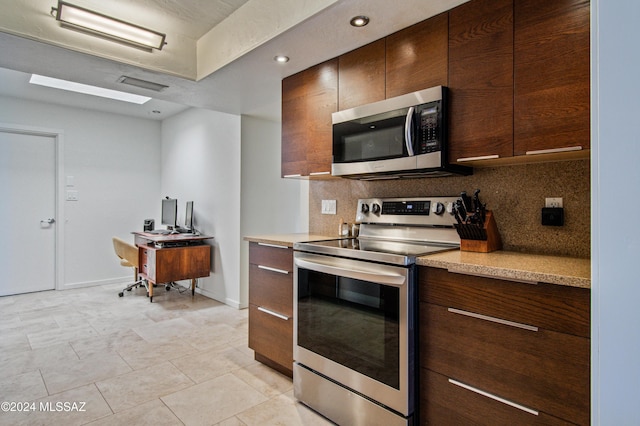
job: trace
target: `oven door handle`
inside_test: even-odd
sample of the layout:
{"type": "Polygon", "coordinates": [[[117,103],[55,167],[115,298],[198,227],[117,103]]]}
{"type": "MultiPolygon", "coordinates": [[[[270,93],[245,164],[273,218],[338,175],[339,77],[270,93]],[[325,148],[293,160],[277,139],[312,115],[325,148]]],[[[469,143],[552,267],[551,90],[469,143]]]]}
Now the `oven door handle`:
{"type": "Polygon", "coordinates": [[[319,258],[317,256],[314,260],[310,261],[300,258],[295,258],[295,265],[302,268],[337,276],[361,280],[390,286],[399,287],[403,286],[407,281],[406,271],[402,268],[396,268],[402,270],[402,273],[391,270],[395,268],[372,263],[365,266],[367,267],[357,267],[363,263],[355,261],[342,260],[341,263],[349,264],[347,268],[337,264],[335,258],[323,256],[319,258]]]}

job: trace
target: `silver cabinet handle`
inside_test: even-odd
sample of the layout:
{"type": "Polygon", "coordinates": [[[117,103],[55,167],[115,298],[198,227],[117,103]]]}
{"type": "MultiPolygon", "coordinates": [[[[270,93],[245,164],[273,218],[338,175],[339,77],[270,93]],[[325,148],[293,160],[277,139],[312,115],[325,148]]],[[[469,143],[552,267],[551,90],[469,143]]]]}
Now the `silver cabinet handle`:
{"type": "Polygon", "coordinates": [[[289,174],[287,175],[282,176],[285,178],[293,178],[300,177],[303,175],[299,174],[289,174]]]}
{"type": "Polygon", "coordinates": [[[264,243],[259,242],[258,245],[262,246],[275,248],[288,249],[289,247],[281,245],[272,244],[264,243]]]}
{"type": "Polygon", "coordinates": [[[526,155],[532,155],[545,154],[554,153],[569,152],[582,150],[582,146],[575,146],[571,147],[559,148],[548,149],[529,151],[526,152],[526,155]]]}
{"type": "Polygon", "coordinates": [[[289,320],[289,317],[286,316],[270,310],[262,307],[260,307],[256,308],[260,311],[273,316],[281,319],[287,321],[289,320]]]}
{"type": "Polygon", "coordinates": [[[530,408],[524,406],[500,397],[496,395],[486,392],[461,382],[452,379],[448,379],[449,383],[453,384],[460,387],[502,403],[521,410],[534,415],[538,416],[539,412],[530,408]]]}
{"type": "Polygon", "coordinates": [[[537,332],[539,330],[538,327],[533,326],[521,323],[514,322],[498,318],[461,310],[453,308],[448,308],[449,312],[479,319],[492,322],[523,329],[525,330],[537,332]]]}
{"type": "Polygon", "coordinates": [[[310,176],[327,175],[330,175],[331,172],[329,171],[325,171],[321,172],[312,172],[311,171],[310,176]]]}
{"type": "Polygon", "coordinates": [[[289,271],[279,269],[261,265],[258,265],[258,268],[269,271],[287,275],[289,274],[289,271]]]}
{"type": "Polygon", "coordinates": [[[460,162],[464,162],[475,161],[484,160],[497,159],[501,156],[497,155],[490,155],[474,157],[459,158],[455,161],[460,162]]]}

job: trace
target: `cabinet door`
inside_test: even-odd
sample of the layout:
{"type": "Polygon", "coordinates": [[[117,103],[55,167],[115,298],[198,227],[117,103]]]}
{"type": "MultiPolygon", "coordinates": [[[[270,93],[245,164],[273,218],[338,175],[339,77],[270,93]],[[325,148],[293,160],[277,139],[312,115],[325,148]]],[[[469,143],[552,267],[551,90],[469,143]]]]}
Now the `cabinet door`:
{"type": "Polygon", "coordinates": [[[337,111],[338,95],[338,59],[336,58],[313,67],[306,71],[306,85],[307,137],[307,168],[309,176],[317,176],[330,175],[332,159],[332,113],[337,111]]]}
{"type": "Polygon", "coordinates": [[[339,95],[338,109],[343,110],[385,99],[385,40],[382,39],[338,57],[339,95]]]}
{"type": "Polygon", "coordinates": [[[286,78],[282,82],[282,106],[281,169],[282,177],[297,175],[303,176],[307,174],[306,163],[306,119],[307,121],[305,98],[305,74],[302,72],[286,78]]]}
{"type": "Polygon", "coordinates": [[[329,175],[331,170],[332,154],[332,129],[331,114],[337,110],[337,93],[338,89],[337,58],[309,68],[282,81],[282,154],[281,172],[283,177],[300,176],[329,175]]]}
{"type": "Polygon", "coordinates": [[[386,56],[386,97],[389,98],[439,85],[448,86],[447,70],[448,66],[448,14],[444,13],[409,27],[387,37],[386,56]]]}
{"type": "Polygon", "coordinates": [[[526,152],[580,146],[585,150],[590,147],[590,5],[588,0],[515,0],[515,85],[514,154],[523,156],[526,152]]]}
{"type": "Polygon", "coordinates": [[[460,6],[450,11],[449,20],[449,87],[450,103],[449,126],[449,161],[455,162],[461,159],[492,156],[511,157],[513,153],[513,9],[512,0],[476,0],[460,6]]]}

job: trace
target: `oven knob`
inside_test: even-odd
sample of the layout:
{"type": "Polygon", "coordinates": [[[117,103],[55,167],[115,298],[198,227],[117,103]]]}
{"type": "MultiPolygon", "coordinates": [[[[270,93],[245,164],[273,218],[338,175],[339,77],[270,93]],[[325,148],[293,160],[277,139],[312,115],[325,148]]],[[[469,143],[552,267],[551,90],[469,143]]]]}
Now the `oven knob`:
{"type": "Polygon", "coordinates": [[[432,205],[432,212],[437,215],[441,215],[444,213],[445,209],[445,208],[444,204],[440,202],[437,202],[432,205]]]}
{"type": "Polygon", "coordinates": [[[450,215],[454,215],[454,204],[452,203],[447,203],[446,210],[450,215]]]}
{"type": "Polygon", "coordinates": [[[366,214],[369,212],[369,205],[365,203],[362,203],[361,208],[361,213],[366,214]]]}
{"type": "Polygon", "coordinates": [[[381,209],[379,204],[375,203],[373,203],[371,207],[371,211],[375,214],[379,214],[381,209]]]}

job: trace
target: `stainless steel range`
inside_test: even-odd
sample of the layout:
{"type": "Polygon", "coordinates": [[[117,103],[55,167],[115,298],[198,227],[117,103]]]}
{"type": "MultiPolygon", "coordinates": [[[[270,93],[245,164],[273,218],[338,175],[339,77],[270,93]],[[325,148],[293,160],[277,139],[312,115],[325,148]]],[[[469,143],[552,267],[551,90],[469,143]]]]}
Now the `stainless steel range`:
{"type": "Polygon", "coordinates": [[[352,238],[294,244],[294,394],[297,399],[341,425],[406,425],[415,423],[417,379],[417,277],[416,258],[421,255],[459,248],[460,240],[454,226],[453,208],[457,197],[420,197],[407,199],[362,199],[358,201],[356,220],[360,225],[359,238],[352,238]]]}

